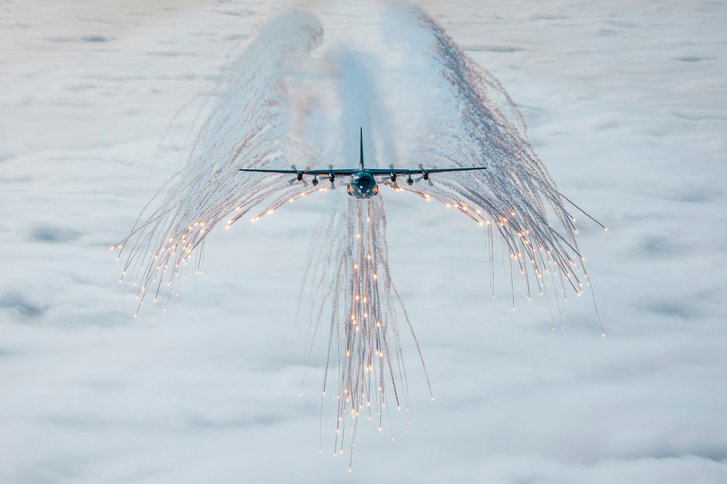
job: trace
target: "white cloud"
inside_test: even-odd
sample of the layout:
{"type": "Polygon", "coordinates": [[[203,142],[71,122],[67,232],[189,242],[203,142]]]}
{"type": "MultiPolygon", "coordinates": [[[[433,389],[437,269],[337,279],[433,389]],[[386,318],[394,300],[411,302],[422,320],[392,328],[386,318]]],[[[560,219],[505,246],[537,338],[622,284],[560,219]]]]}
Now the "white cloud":
{"type": "MultiPolygon", "coordinates": [[[[513,314],[506,286],[489,302],[484,237],[471,223],[443,209],[422,210],[420,201],[386,192],[392,268],[423,349],[437,399],[431,403],[413,351],[409,351],[409,384],[413,408],[408,418],[393,418],[396,441],[363,426],[358,433],[353,475],[345,475],[345,465],[318,453],[319,396],[323,349],[319,343],[299,398],[305,355],[305,323],[293,320],[311,225],[327,207],[324,199],[291,207],[261,224],[212,235],[205,276],[187,280],[167,313],[149,307],[137,321],[117,309],[122,297],[108,245],[124,234],[147,199],[177,166],[191,113],[182,112],[153,160],[161,134],[180,108],[215,77],[233,47],[282,6],[254,7],[244,4],[189,3],[170,12],[156,5],[109,2],[92,13],[73,3],[33,9],[4,6],[0,82],[0,255],[0,480],[11,482],[325,482],[329,481],[542,483],[723,482],[727,479],[725,311],[721,288],[724,284],[725,118],[724,7],[706,2],[639,8],[628,2],[583,5],[512,3],[491,8],[463,0],[455,4],[423,4],[470,54],[501,79],[524,112],[535,147],[563,191],[610,226],[608,235],[581,225],[580,237],[609,336],[601,340],[588,299],[561,305],[565,329],[552,331],[548,303],[521,301],[513,314]]],[[[379,9],[359,4],[346,7],[317,5],[330,41],[347,36],[362,45],[378,30],[379,9]]]]}

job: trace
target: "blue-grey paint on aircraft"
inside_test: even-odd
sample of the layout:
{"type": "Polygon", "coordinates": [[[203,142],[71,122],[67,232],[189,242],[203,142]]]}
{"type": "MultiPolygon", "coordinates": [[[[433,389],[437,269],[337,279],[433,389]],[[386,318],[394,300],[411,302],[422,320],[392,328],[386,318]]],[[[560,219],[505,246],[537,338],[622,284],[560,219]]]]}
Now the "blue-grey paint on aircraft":
{"type": "Polygon", "coordinates": [[[333,184],[337,176],[350,176],[346,193],[359,199],[367,199],[371,198],[379,193],[379,189],[376,176],[388,178],[395,186],[399,175],[406,175],[406,184],[411,185],[415,182],[411,175],[420,175],[418,181],[422,179],[431,183],[429,175],[435,173],[482,170],[488,167],[473,167],[434,169],[426,169],[421,165],[416,169],[405,169],[392,167],[369,169],[365,168],[363,141],[363,131],[361,127],[360,134],[360,160],[358,168],[335,169],[335,168],[311,170],[311,169],[300,170],[294,167],[290,169],[238,169],[242,172],[270,173],[275,174],[292,174],[296,176],[292,181],[305,182],[305,176],[313,176],[312,182],[314,186],[320,183],[319,177],[327,178],[333,184]]]}

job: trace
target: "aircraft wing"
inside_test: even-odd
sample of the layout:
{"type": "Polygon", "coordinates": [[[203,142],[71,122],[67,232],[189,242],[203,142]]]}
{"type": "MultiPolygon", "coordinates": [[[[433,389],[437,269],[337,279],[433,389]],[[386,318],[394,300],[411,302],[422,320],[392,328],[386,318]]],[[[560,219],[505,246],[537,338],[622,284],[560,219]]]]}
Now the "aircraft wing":
{"type": "MultiPolygon", "coordinates": [[[[419,168],[415,169],[406,169],[391,167],[393,168],[367,168],[364,170],[376,176],[387,175],[409,175],[465,171],[484,170],[488,167],[469,167],[434,169],[419,168]]],[[[255,169],[240,168],[239,171],[244,172],[269,173],[282,174],[295,174],[327,176],[332,174],[337,176],[342,175],[351,175],[361,170],[355,168],[341,169],[318,169],[314,170],[308,169],[299,170],[295,169],[275,169],[253,168],[255,169]]]]}
{"type": "Polygon", "coordinates": [[[409,175],[438,173],[449,172],[484,170],[488,167],[466,167],[460,168],[428,169],[424,168],[412,169],[404,169],[392,167],[390,168],[365,169],[373,175],[381,176],[382,175],[409,175]]]}
{"type": "Polygon", "coordinates": [[[315,170],[307,169],[300,170],[292,169],[252,169],[240,168],[239,171],[244,172],[269,173],[282,174],[325,176],[334,175],[334,176],[345,175],[351,175],[359,171],[358,169],[319,169],[315,170]]]}

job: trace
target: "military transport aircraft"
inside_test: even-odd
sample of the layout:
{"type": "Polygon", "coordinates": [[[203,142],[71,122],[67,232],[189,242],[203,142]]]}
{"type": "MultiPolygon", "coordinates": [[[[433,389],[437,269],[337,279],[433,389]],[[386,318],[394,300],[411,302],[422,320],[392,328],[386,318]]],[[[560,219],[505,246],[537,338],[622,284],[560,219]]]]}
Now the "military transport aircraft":
{"type": "Polygon", "coordinates": [[[411,175],[421,175],[417,181],[421,179],[431,182],[428,176],[432,173],[437,173],[482,170],[487,169],[486,167],[426,169],[420,164],[418,169],[404,169],[392,167],[386,169],[382,168],[365,168],[364,161],[362,127],[360,133],[360,160],[358,168],[335,169],[331,166],[327,169],[321,169],[313,170],[309,169],[301,170],[294,167],[290,169],[250,169],[242,168],[238,171],[245,172],[272,173],[277,174],[291,174],[296,175],[291,182],[305,182],[304,176],[313,176],[312,182],[314,186],[319,184],[318,176],[326,178],[333,184],[336,176],[351,176],[347,188],[347,193],[360,199],[368,199],[378,194],[379,190],[375,176],[387,177],[395,185],[398,175],[407,175],[406,184],[411,185],[415,182],[411,175]]]}

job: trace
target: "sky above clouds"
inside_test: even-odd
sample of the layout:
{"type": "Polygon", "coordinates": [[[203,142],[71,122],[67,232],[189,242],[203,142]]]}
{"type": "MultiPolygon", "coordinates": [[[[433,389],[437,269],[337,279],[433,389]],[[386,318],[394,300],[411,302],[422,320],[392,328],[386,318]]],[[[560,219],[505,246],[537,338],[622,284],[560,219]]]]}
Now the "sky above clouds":
{"type": "Polygon", "coordinates": [[[727,332],[724,296],[727,232],[726,148],[727,66],[727,8],[719,2],[665,2],[647,7],[629,2],[419,2],[473,58],[499,78],[523,112],[532,144],[565,194],[610,228],[607,234],[580,217],[579,237],[608,337],[601,338],[590,297],[564,302],[519,299],[514,313],[504,277],[491,301],[484,232],[465,218],[407,195],[384,190],[392,271],[422,348],[436,399],[431,402],[414,347],[405,340],[411,412],[392,416],[389,433],[362,424],[358,431],[353,473],[347,473],[347,459],[331,458],[329,435],[318,436],[321,422],[332,416],[320,399],[326,340],[319,338],[307,364],[307,319],[295,315],[311,232],[342,190],[294,205],[263,221],[210,234],[203,277],[187,276],[167,311],[149,306],[134,320],[130,292],[116,283],[120,269],[108,247],[125,236],[145,203],[182,164],[197,102],[217,79],[224,63],[243,48],[270,17],[292,6],[311,10],[323,22],[326,46],[344,45],[364,52],[378,41],[382,3],[318,1],[293,4],[236,1],[130,2],[39,1],[0,5],[0,261],[0,482],[298,482],[679,483],[718,483],[727,481],[727,332]]]}

